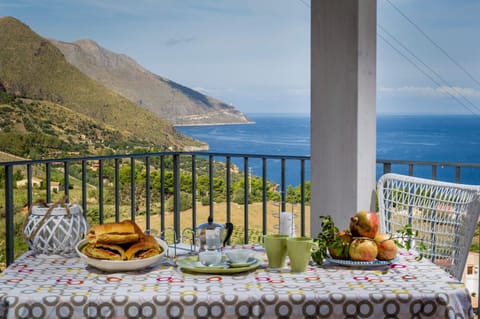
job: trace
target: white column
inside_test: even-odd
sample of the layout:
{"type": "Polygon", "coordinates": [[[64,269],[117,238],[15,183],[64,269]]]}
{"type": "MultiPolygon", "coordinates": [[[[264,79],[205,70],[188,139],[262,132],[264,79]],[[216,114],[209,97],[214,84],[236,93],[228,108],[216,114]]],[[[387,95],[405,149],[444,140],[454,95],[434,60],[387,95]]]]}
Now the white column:
{"type": "Polygon", "coordinates": [[[316,237],[320,229],[319,216],[332,214],[335,224],[342,230],[348,227],[350,217],[360,210],[375,210],[376,158],[376,0],[313,0],[311,4],[311,236],[316,237]]]}

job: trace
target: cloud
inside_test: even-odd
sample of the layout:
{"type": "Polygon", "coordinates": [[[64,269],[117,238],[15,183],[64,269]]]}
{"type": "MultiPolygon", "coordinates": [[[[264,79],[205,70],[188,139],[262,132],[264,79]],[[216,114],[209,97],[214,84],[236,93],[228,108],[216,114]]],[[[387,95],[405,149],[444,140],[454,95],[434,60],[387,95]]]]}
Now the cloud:
{"type": "Polygon", "coordinates": [[[433,88],[435,87],[416,87],[409,86],[405,87],[400,87],[396,88],[388,87],[380,87],[378,90],[379,93],[384,93],[389,95],[402,96],[414,96],[437,97],[443,97],[447,95],[457,97],[480,97],[480,91],[471,88],[457,87],[452,87],[444,86],[433,88]]]}
{"type": "Polygon", "coordinates": [[[212,88],[198,87],[194,87],[193,90],[194,90],[207,95],[216,95],[233,93],[234,91],[233,89],[229,88],[212,88]]]}
{"type": "Polygon", "coordinates": [[[165,43],[166,46],[176,46],[182,44],[191,42],[195,40],[196,39],[192,36],[188,37],[180,38],[172,38],[168,39],[165,43]]]}
{"type": "Polygon", "coordinates": [[[194,90],[201,93],[206,94],[210,94],[210,91],[208,89],[201,87],[193,87],[195,88],[191,88],[194,90]]]}

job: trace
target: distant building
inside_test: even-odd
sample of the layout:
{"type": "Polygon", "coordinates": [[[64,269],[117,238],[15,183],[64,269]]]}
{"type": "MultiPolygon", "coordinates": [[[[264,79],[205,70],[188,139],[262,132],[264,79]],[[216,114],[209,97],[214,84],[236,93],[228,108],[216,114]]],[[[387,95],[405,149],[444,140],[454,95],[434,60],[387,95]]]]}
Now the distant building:
{"type": "Polygon", "coordinates": [[[93,171],[97,171],[98,170],[100,166],[100,162],[99,161],[95,161],[90,165],[92,166],[90,166],[93,171]]]}
{"type": "MultiPolygon", "coordinates": [[[[32,176],[31,182],[31,186],[34,187],[41,187],[43,180],[33,177],[32,176]]],[[[19,187],[24,187],[28,185],[28,179],[24,179],[16,181],[16,186],[19,187]]]]}
{"type": "Polygon", "coordinates": [[[60,190],[60,182],[52,182],[54,181],[50,182],[50,191],[53,192],[59,192],[60,190]]]}
{"type": "Polygon", "coordinates": [[[475,297],[472,298],[472,304],[473,308],[478,308],[479,283],[480,278],[479,275],[479,255],[480,253],[476,252],[470,252],[468,256],[462,280],[465,283],[466,287],[470,293],[470,295],[474,294],[475,297]]]}

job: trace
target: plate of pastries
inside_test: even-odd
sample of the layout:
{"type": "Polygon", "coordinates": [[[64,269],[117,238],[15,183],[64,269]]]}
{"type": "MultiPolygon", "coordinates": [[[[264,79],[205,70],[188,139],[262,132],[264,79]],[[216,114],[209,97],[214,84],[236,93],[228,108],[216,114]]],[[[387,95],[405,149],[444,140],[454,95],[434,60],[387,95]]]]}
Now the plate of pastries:
{"type": "Polygon", "coordinates": [[[143,233],[138,225],[134,221],[128,220],[116,223],[109,223],[92,226],[87,233],[86,239],[80,241],[76,246],[76,250],[81,259],[89,265],[104,271],[114,272],[139,270],[147,267],[159,261],[166,252],[168,248],[167,244],[162,240],[153,236],[143,233]]]}

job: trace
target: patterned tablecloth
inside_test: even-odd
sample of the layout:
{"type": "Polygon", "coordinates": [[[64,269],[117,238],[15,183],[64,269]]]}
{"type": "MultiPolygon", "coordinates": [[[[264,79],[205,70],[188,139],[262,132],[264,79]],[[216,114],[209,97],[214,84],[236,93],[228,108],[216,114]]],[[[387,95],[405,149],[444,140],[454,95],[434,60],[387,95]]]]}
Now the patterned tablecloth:
{"type": "Polygon", "coordinates": [[[58,256],[34,256],[30,251],[21,256],[0,275],[0,318],[208,318],[412,318],[473,318],[473,312],[468,292],[464,285],[427,260],[417,261],[409,253],[401,253],[397,261],[391,265],[373,268],[349,267],[327,264],[320,267],[312,265],[305,273],[290,273],[288,269],[280,271],[269,270],[266,266],[266,255],[257,247],[255,255],[263,261],[262,266],[251,272],[225,275],[184,273],[177,268],[161,262],[141,271],[122,273],[105,273],[85,265],[80,258],[65,258],[58,256]]]}

